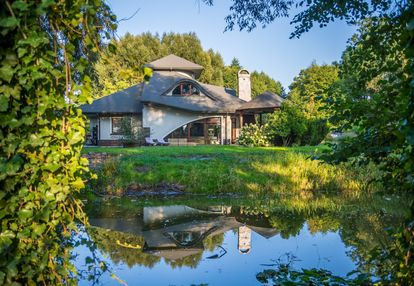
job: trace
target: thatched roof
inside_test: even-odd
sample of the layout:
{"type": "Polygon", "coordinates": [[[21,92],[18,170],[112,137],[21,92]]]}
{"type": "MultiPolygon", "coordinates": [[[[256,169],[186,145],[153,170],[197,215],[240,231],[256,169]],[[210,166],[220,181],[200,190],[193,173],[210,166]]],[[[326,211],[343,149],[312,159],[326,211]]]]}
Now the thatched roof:
{"type": "Polygon", "coordinates": [[[167,106],[181,109],[193,112],[214,113],[233,113],[240,106],[244,103],[244,101],[235,96],[234,90],[212,85],[201,83],[178,72],[155,71],[148,84],[145,84],[141,98],[142,102],[167,106]],[[198,87],[201,93],[200,95],[182,96],[170,96],[166,95],[169,91],[182,82],[189,82],[198,87]]]}
{"type": "Polygon", "coordinates": [[[248,102],[243,103],[237,110],[269,110],[273,109],[280,108],[281,105],[284,99],[278,95],[273,93],[269,91],[266,91],[255,98],[248,102]]]}
{"type": "Polygon", "coordinates": [[[90,104],[85,104],[80,106],[81,110],[86,114],[98,113],[115,114],[138,114],[142,113],[143,106],[140,99],[142,91],[142,84],[137,84],[125,89],[107,96],[95,100],[90,104]]]}

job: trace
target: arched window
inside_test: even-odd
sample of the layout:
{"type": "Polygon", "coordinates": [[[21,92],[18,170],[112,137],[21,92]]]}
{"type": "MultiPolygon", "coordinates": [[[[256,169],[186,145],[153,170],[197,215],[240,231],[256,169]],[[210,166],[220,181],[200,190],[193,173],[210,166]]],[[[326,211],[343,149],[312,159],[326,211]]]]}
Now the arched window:
{"type": "Polygon", "coordinates": [[[199,89],[193,84],[188,82],[185,82],[181,83],[174,88],[171,95],[180,96],[199,95],[200,93],[199,89]]]}

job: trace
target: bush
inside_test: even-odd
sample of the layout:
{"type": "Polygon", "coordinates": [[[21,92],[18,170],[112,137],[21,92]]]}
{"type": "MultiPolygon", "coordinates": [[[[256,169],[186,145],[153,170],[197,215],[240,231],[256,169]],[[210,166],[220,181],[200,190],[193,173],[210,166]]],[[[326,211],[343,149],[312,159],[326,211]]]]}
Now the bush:
{"type": "Polygon", "coordinates": [[[128,146],[139,145],[143,142],[144,134],[143,129],[136,125],[132,117],[123,117],[121,123],[120,132],[121,130],[122,138],[122,142],[123,146],[127,147],[128,146]]]}
{"type": "Polygon", "coordinates": [[[281,111],[276,111],[268,116],[268,120],[266,126],[267,134],[269,135],[273,142],[282,142],[283,146],[289,146],[293,144],[297,144],[301,145],[302,138],[303,134],[307,131],[307,122],[301,110],[295,105],[291,101],[286,100],[282,105],[281,111]]]}
{"type": "Polygon", "coordinates": [[[304,145],[317,145],[321,143],[326,137],[329,132],[329,128],[327,124],[326,120],[318,119],[308,119],[306,123],[306,131],[303,135],[301,139],[301,144],[304,145]]]}
{"type": "Polygon", "coordinates": [[[249,124],[242,127],[240,135],[238,139],[238,143],[239,145],[248,146],[256,146],[254,147],[263,146],[268,146],[269,144],[269,140],[264,126],[260,126],[257,124],[249,124]]]}

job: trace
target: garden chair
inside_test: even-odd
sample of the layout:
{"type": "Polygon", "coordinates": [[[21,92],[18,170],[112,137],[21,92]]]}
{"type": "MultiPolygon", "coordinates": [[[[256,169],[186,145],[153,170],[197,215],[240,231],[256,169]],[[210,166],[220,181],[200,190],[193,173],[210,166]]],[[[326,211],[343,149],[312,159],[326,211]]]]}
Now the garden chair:
{"type": "Polygon", "coordinates": [[[150,146],[154,146],[158,143],[154,141],[155,140],[149,137],[145,137],[145,145],[150,146]]]}
{"type": "Polygon", "coordinates": [[[156,145],[164,146],[168,146],[170,143],[166,141],[163,140],[165,139],[159,139],[161,140],[155,139],[154,141],[158,144],[156,145]]]}

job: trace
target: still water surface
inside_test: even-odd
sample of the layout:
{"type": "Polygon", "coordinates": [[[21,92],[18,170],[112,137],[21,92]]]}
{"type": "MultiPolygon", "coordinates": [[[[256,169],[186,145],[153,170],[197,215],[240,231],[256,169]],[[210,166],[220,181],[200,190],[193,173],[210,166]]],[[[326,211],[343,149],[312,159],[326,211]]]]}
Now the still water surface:
{"type": "MultiPolygon", "coordinates": [[[[363,264],[364,257],[374,245],[387,243],[385,228],[396,224],[404,218],[402,214],[390,214],[383,208],[366,211],[356,210],[348,213],[338,212],[306,214],[302,212],[288,211],[282,208],[278,209],[229,205],[195,206],[181,204],[160,206],[138,206],[124,210],[118,205],[108,205],[103,209],[96,208],[90,211],[90,222],[93,227],[88,229],[83,235],[89,237],[97,247],[97,255],[108,263],[110,271],[103,273],[98,282],[102,285],[119,285],[123,283],[131,285],[261,285],[255,275],[265,269],[274,269],[281,263],[289,263],[294,269],[309,268],[323,268],[329,270],[334,274],[343,276],[363,264]]],[[[86,257],[92,255],[86,245],[75,248],[77,268],[82,268],[86,257]]],[[[80,280],[80,285],[90,285],[91,281],[80,280]]]]}

